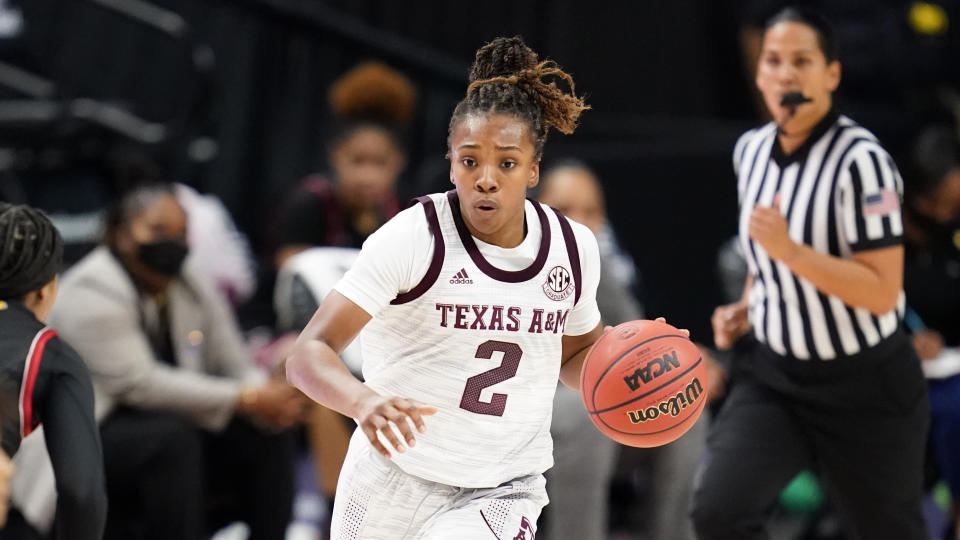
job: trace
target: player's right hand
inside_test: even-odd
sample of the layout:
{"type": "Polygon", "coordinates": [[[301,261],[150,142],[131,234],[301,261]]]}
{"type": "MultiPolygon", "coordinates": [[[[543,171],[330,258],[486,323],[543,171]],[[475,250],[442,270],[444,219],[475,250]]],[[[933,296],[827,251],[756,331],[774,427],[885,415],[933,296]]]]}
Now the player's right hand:
{"type": "Polygon", "coordinates": [[[747,304],[743,301],[716,307],[711,319],[715,344],[718,350],[729,350],[735,341],[750,330],[750,324],[747,311],[747,304]]]}
{"type": "Polygon", "coordinates": [[[436,414],[436,407],[423,404],[411,399],[402,397],[374,394],[364,399],[360,404],[358,421],[361,428],[373,447],[385,457],[390,459],[391,453],[378,437],[378,433],[382,435],[397,452],[403,453],[407,446],[415,446],[415,438],[411,424],[421,433],[425,432],[426,427],[422,416],[436,414]],[[406,444],[402,442],[391,425],[396,427],[402,436],[406,444]]]}

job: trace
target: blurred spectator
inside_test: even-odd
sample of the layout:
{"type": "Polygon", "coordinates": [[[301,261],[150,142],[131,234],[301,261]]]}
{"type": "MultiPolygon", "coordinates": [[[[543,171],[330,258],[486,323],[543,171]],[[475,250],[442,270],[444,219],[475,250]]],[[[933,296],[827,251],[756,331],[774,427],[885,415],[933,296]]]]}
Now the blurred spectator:
{"type": "MultiPolygon", "coordinates": [[[[559,384],[555,395],[551,433],[554,443],[554,467],[548,471],[547,490],[551,501],[547,512],[549,539],[599,540],[607,537],[609,488],[620,447],[593,426],[585,411],[579,393],[559,384]]],[[[606,261],[615,256],[626,257],[615,246],[606,218],[602,193],[598,180],[585,165],[572,162],[563,162],[543,175],[539,200],[561,211],[564,215],[589,227],[598,238],[602,260],[606,261]],[[599,242],[601,234],[607,237],[607,242],[599,242]]],[[[613,325],[641,318],[641,308],[629,290],[630,283],[621,277],[617,280],[607,273],[608,264],[601,265],[601,277],[597,293],[597,301],[605,324],[613,325]]]]}
{"type": "MultiPolygon", "coordinates": [[[[306,250],[289,258],[279,272],[275,290],[274,302],[277,313],[278,328],[285,332],[298,332],[303,329],[315,313],[323,299],[352,265],[361,250],[355,248],[333,247],[319,247],[306,250]]],[[[339,354],[354,375],[361,377],[361,366],[359,340],[354,340],[339,354]]]]}
{"type": "MultiPolygon", "coordinates": [[[[587,416],[579,394],[559,384],[555,397],[552,430],[555,466],[548,473],[547,488],[551,503],[548,509],[548,537],[552,540],[584,540],[607,538],[609,489],[619,455],[632,469],[638,465],[637,458],[652,457],[650,537],[677,540],[694,537],[687,515],[695,471],[705,444],[706,422],[700,421],[678,441],[655,450],[641,450],[619,446],[594,427],[587,416]]],[[[607,220],[603,193],[599,180],[586,164],[573,160],[562,160],[544,173],[540,187],[540,201],[558,209],[566,216],[589,227],[597,237],[602,261],[597,300],[605,326],[642,318],[643,312],[632,292],[635,276],[633,260],[618,247],[614,233],[607,220]]]]}
{"type": "MultiPolygon", "coordinates": [[[[279,329],[288,333],[275,344],[282,357],[289,353],[298,333],[313,316],[322,300],[350,267],[359,253],[360,249],[345,247],[314,247],[298,253],[288,258],[278,273],[274,299],[279,329]]],[[[317,487],[329,506],[332,507],[340,472],[347,452],[349,440],[356,426],[353,420],[321,405],[315,405],[307,423],[307,439],[312,455],[317,487]]],[[[356,339],[341,352],[341,357],[356,376],[361,379],[360,339],[356,339]]]]}
{"type": "Polygon", "coordinates": [[[220,200],[215,196],[201,194],[189,186],[177,183],[174,187],[177,199],[186,212],[188,221],[187,233],[190,250],[190,264],[209,281],[213,282],[234,307],[250,299],[256,287],[256,280],[253,261],[247,239],[236,227],[231,216],[220,200]]]}
{"type": "Polygon", "coordinates": [[[396,181],[406,165],[406,155],[402,140],[402,131],[415,112],[416,89],[405,76],[383,64],[370,62],[357,66],[338,79],[330,89],[330,101],[337,120],[328,148],[329,175],[313,174],[304,179],[279,217],[274,233],[278,248],[275,261],[278,269],[288,257],[311,246],[360,247],[364,239],[400,210],[394,189],[396,181]]]}
{"type": "MultiPolygon", "coordinates": [[[[904,284],[908,308],[905,323],[912,332],[913,343],[923,362],[924,371],[928,379],[931,407],[931,441],[940,475],[946,480],[955,502],[960,498],[960,378],[960,142],[955,128],[946,125],[927,128],[916,140],[912,157],[913,169],[906,190],[906,204],[904,210],[905,265],[904,284]]],[[[954,505],[955,535],[960,535],[960,513],[954,505]]]]}
{"type": "MultiPolygon", "coordinates": [[[[0,203],[0,397],[0,423],[3,427],[2,450],[0,457],[0,517],[5,521],[12,468],[8,455],[16,454],[22,440],[33,432],[40,432],[50,450],[54,481],[60,497],[55,538],[99,539],[103,532],[107,504],[105,495],[102,451],[94,420],[94,394],[89,375],[77,354],[44,323],[57,295],[58,279],[63,253],[62,238],[46,215],[34,208],[0,203]]],[[[37,535],[17,511],[8,527],[0,532],[0,538],[31,538],[37,535]]],[[[24,481],[32,481],[29,471],[23,471],[24,481]]]]}
{"type": "Polygon", "coordinates": [[[112,502],[106,538],[202,538],[215,528],[236,520],[248,523],[252,539],[282,539],[290,518],[293,493],[293,438],[285,429],[298,420],[306,403],[300,393],[276,378],[267,378],[255,368],[246,350],[232,314],[218,291],[183,260],[187,258],[187,219],[171,185],[140,186],[123,195],[108,213],[105,243],[76,264],[63,278],[60,301],[50,315],[64,337],[76,347],[91,371],[96,389],[109,495],[112,502]]]}
{"type": "MultiPolygon", "coordinates": [[[[278,246],[274,261],[282,276],[291,276],[296,272],[285,264],[291,257],[311,247],[359,248],[367,237],[398,212],[400,207],[394,189],[399,176],[406,166],[406,152],[402,142],[404,129],[415,113],[417,91],[407,77],[382,63],[368,62],[356,66],[336,80],[329,90],[329,98],[336,118],[328,148],[329,174],[313,174],[303,180],[280,215],[273,234],[278,246]]],[[[307,424],[308,434],[319,486],[324,497],[332,504],[340,471],[355,422],[321,406],[316,406],[307,424]]],[[[281,331],[298,333],[319,305],[315,294],[280,295],[277,307],[281,331]],[[287,316],[294,311],[299,314],[295,321],[287,316]]],[[[302,274],[293,283],[299,292],[305,292],[302,274]]],[[[302,269],[307,257],[294,265],[302,269]]],[[[287,344],[291,346],[296,334],[291,334],[287,344]]],[[[315,276],[315,270],[306,269],[306,273],[315,276]]]]}

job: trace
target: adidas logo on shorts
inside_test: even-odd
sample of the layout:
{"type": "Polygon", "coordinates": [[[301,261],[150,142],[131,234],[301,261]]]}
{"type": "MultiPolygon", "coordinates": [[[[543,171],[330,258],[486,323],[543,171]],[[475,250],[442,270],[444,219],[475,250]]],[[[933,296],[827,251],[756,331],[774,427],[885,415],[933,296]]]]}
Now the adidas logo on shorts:
{"type": "Polygon", "coordinates": [[[466,269],[462,269],[454,275],[454,277],[449,280],[449,284],[472,284],[473,280],[469,278],[465,270],[466,269]]]}

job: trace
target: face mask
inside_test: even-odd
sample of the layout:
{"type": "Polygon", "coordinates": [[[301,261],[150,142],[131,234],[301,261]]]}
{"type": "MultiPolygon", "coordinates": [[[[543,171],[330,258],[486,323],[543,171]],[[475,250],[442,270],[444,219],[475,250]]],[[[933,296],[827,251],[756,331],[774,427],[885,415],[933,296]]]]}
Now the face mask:
{"type": "Polygon", "coordinates": [[[162,275],[171,277],[178,274],[189,251],[188,247],[183,243],[170,240],[164,240],[150,243],[139,244],[139,251],[138,258],[143,264],[152,270],[162,275]]]}

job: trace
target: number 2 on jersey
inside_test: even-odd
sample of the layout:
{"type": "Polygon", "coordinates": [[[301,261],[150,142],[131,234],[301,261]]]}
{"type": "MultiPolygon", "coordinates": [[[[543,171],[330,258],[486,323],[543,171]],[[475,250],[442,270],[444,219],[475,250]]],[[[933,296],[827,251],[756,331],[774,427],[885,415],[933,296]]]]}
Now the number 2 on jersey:
{"type": "Polygon", "coordinates": [[[507,398],[506,394],[494,393],[489,402],[481,401],[480,396],[483,389],[507,380],[516,375],[522,354],[521,348],[514,343],[490,340],[479,345],[475,357],[479,359],[491,359],[495,352],[503,353],[501,364],[497,367],[468,378],[460,403],[460,408],[475,413],[496,416],[503,416],[507,398]]]}

